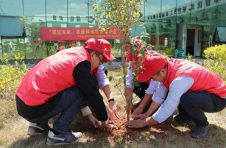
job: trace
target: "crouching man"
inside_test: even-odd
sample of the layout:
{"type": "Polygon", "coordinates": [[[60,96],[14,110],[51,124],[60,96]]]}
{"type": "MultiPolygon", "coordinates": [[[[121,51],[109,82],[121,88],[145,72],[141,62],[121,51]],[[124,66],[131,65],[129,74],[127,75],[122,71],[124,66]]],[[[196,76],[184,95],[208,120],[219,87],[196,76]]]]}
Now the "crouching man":
{"type": "MultiPolygon", "coordinates": [[[[148,118],[142,119],[132,120],[127,123],[128,127],[133,128],[139,128],[156,124],[164,122],[178,107],[179,115],[175,117],[175,121],[186,122],[190,120],[196,123],[197,127],[191,130],[191,138],[201,138],[206,136],[209,129],[209,124],[205,115],[204,112],[216,112],[220,111],[225,108],[226,104],[226,86],[224,83],[224,81],[212,72],[201,66],[195,63],[186,60],[176,59],[166,59],[160,55],[151,55],[147,53],[144,58],[142,62],[142,68],[139,73],[137,77],[138,81],[145,82],[151,79],[158,81],[163,83],[168,92],[166,99],[161,98],[157,101],[153,101],[149,109],[151,111],[148,118]]],[[[159,89],[160,87],[156,88],[159,89]]]]}
{"type": "Polygon", "coordinates": [[[16,102],[19,115],[31,122],[29,127],[28,134],[33,135],[48,133],[46,144],[50,145],[74,143],[82,134],[79,132],[74,132],[70,130],[70,126],[76,115],[80,110],[83,107],[87,105],[92,109],[96,116],[95,118],[86,107],[82,109],[84,114],[87,115],[95,127],[112,128],[112,126],[108,124],[108,116],[103,99],[98,90],[93,72],[100,64],[114,60],[114,58],[111,52],[111,46],[109,42],[103,39],[93,39],[93,38],[86,41],[83,47],[78,47],[62,50],[53,55],[42,60],[26,74],[16,92],[16,102]],[[53,128],[49,128],[48,124],[48,120],[56,115],[60,115],[53,125],[53,128]]]}

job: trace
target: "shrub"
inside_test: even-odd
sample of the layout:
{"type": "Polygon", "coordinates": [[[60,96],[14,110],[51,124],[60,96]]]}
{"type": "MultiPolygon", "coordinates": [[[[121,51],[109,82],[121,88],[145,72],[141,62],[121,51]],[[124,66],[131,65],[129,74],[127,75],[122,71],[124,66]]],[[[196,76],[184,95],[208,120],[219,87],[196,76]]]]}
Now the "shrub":
{"type": "Polygon", "coordinates": [[[22,62],[22,58],[23,59],[19,54],[16,54],[15,57],[15,61],[14,65],[11,65],[9,64],[7,59],[1,59],[3,64],[1,65],[0,70],[0,99],[6,99],[15,98],[15,93],[16,89],[18,86],[21,79],[28,70],[28,69],[24,62],[22,62]]]}
{"type": "Polygon", "coordinates": [[[169,48],[163,51],[163,55],[170,57],[173,57],[174,55],[174,53],[176,49],[174,48],[169,48]]]}
{"type": "Polygon", "coordinates": [[[218,75],[223,79],[224,79],[225,82],[226,80],[226,45],[216,45],[216,46],[208,48],[204,51],[204,54],[206,59],[204,61],[204,66],[208,68],[210,70],[218,75]]]}

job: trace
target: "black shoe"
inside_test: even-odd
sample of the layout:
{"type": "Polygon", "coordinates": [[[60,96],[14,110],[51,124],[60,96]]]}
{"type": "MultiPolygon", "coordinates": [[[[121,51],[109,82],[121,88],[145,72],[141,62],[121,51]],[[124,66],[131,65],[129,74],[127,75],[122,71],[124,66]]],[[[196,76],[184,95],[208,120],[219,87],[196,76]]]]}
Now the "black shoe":
{"type": "Polygon", "coordinates": [[[46,142],[47,145],[56,145],[71,144],[75,142],[78,138],[82,136],[82,133],[80,132],[74,132],[70,131],[65,133],[60,134],[56,134],[54,131],[50,130],[49,129],[48,136],[46,142]]]}
{"type": "Polygon", "coordinates": [[[181,124],[188,123],[190,123],[192,120],[190,118],[183,114],[180,114],[173,116],[173,121],[174,121],[181,124]]]}
{"type": "Polygon", "coordinates": [[[207,126],[200,126],[196,128],[191,131],[191,137],[196,139],[205,137],[207,134],[209,129],[209,125],[205,125],[207,126]]]}
{"type": "Polygon", "coordinates": [[[28,135],[33,136],[39,135],[43,135],[47,134],[50,128],[48,124],[49,123],[31,123],[30,121],[28,129],[28,135]]]}

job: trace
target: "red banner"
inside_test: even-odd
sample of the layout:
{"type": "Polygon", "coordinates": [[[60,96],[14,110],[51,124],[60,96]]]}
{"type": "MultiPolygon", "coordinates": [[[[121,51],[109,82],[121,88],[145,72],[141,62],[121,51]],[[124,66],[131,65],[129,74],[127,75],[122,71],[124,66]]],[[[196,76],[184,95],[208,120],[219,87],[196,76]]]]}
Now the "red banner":
{"type": "Polygon", "coordinates": [[[96,27],[81,27],[77,28],[73,27],[66,28],[54,27],[41,27],[40,30],[40,32],[42,40],[47,41],[51,41],[70,40],[86,40],[90,38],[94,38],[113,39],[119,39],[124,37],[122,34],[120,37],[120,31],[116,28],[111,28],[108,30],[103,32],[96,27]]]}

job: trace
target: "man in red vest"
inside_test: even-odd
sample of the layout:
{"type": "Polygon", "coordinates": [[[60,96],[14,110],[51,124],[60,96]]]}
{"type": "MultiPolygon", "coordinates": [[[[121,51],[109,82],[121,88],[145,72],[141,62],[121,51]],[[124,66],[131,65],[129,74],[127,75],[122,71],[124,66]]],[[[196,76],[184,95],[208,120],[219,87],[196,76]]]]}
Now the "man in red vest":
{"type": "Polygon", "coordinates": [[[133,93],[137,95],[136,96],[140,98],[141,100],[133,104],[132,109],[132,118],[142,113],[146,113],[152,101],[151,100],[156,98],[158,96],[164,98],[165,96],[166,95],[162,96],[162,93],[155,93],[155,97],[153,98],[152,98],[154,93],[156,90],[157,86],[162,87],[162,85],[159,85],[159,82],[151,80],[144,82],[136,82],[136,84],[133,84],[133,72],[137,73],[136,72],[138,68],[139,69],[142,59],[142,54],[139,52],[143,52],[140,50],[147,50],[148,53],[153,54],[160,54],[152,50],[148,50],[141,45],[143,44],[141,40],[133,38],[130,43],[126,43],[126,61],[128,64],[127,74],[126,77],[126,85],[125,94],[127,101],[131,101],[133,93]],[[133,47],[135,52],[133,56],[132,52],[132,47],[133,47]]]}
{"type": "MultiPolygon", "coordinates": [[[[136,71],[138,71],[134,69],[139,69],[142,59],[142,55],[141,55],[137,52],[135,56],[128,61],[128,65],[129,65],[126,78],[126,84],[125,95],[128,101],[131,101],[133,92],[136,96],[142,99],[132,105],[132,118],[135,117],[140,114],[142,113],[146,113],[148,111],[150,104],[151,106],[152,99],[156,99],[154,98],[158,97],[165,98],[165,94],[156,92],[157,87],[165,87],[157,81],[149,80],[145,82],[141,82],[137,81],[136,84],[133,84],[133,75],[132,73],[136,71]],[[155,93],[155,97],[153,98],[153,94],[155,93]]],[[[152,50],[147,50],[148,53],[153,54],[160,54],[152,50]]]]}
{"type": "Polygon", "coordinates": [[[78,111],[82,110],[83,115],[88,116],[89,119],[95,127],[112,128],[112,125],[108,124],[108,115],[102,97],[99,92],[94,75],[96,70],[101,63],[115,60],[111,52],[111,46],[109,42],[103,39],[93,39],[93,38],[86,41],[83,47],[78,47],[60,51],[53,55],[42,60],[26,74],[16,92],[16,101],[18,113],[31,123],[29,127],[28,134],[33,135],[38,135],[48,133],[47,139],[46,143],[49,145],[73,143],[75,141],[81,136],[81,132],[73,132],[70,130],[70,126],[78,111]],[[49,128],[48,124],[48,120],[55,115],[60,115],[58,119],[53,123],[53,128],[49,128]],[[86,106],[87,105],[92,109],[96,116],[95,118],[91,112],[86,106]]]}
{"type": "MultiPolygon", "coordinates": [[[[159,101],[153,101],[151,106],[149,109],[149,115],[140,119],[138,115],[135,120],[132,120],[127,123],[127,126],[131,128],[139,128],[156,124],[164,122],[169,116],[173,114],[178,106],[179,114],[173,119],[178,122],[183,122],[192,121],[196,123],[197,127],[191,131],[192,138],[201,138],[206,136],[209,128],[209,124],[205,115],[204,112],[217,112],[225,108],[226,104],[226,85],[223,83],[225,82],[212,72],[201,66],[195,63],[186,60],[176,59],[166,59],[160,55],[151,55],[147,53],[144,58],[142,62],[142,68],[137,76],[138,81],[145,82],[151,79],[162,82],[168,91],[166,99],[158,98],[159,101]],[[153,111],[158,110],[155,112],[153,111]]],[[[161,90],[157,91],[161,93],[161,90]]]]}

